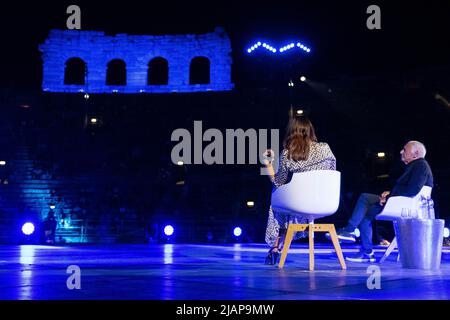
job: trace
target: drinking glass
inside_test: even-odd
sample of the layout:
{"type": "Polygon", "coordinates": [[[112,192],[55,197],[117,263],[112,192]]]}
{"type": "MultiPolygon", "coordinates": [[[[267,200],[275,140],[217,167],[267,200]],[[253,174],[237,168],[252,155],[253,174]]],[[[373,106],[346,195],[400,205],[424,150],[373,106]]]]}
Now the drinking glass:
{"type": "Polygon", "coordinates": [[[404,219],[408,218],[408,208],[402,208],[401,211],[401,217],[404,219]]]}
{"type": "Polygon", "coordinates": [[[418,210],[416,209],[410,209],[410,214],[411,218],[413,218],[417,219],[418,217],[418,210]]]}

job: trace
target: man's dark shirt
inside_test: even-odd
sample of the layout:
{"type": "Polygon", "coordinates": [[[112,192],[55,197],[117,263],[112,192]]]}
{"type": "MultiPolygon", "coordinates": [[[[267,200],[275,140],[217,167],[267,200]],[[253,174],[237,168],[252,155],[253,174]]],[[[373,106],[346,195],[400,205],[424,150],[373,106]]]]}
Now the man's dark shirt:
{"type": "Polygon", "coordinates": [[[419,193],[423,186],[433,187],[433,177],[431,169],[429,165],[425,159],[419,158],[409,163],[406,167],[406,169],[402,176],[397,180],[395,185],[390,194],[390,196],[400,196],[413,197],[419,193]]]}

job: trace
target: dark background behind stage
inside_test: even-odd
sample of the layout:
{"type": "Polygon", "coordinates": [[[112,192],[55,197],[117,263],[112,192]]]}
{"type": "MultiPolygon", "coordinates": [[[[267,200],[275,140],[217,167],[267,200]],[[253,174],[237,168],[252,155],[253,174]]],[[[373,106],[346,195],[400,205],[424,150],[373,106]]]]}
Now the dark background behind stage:
{"type": "MultiPolygon", "coordinates": [[[[338,170],[342,172],[342,191],[339,212],[327,219],[339,226],[344,225],[360,192],[380,192],[389,188],[402,169],[398,153],[408,140],[422,140],[428,148],[427,158],[435,176],[434,199],[438,216],[448,220],[450,208],[450,108],[436,94],[450,99],[450,50],[448,18],[450,13],[448,1],[377,3],[381,8],[382,30],[367,30],[366,25],[368,1],[328,2],[299,1],[286,3],[264,2],[199,2],[190,3],[126,2],[122,3],[78,2],[82,12],[82,29],[118,33],[151,35],[212,33],[217,25],[224,27],[232,42],[232,81],[236,88],[227,92],[153,94],[92,94],[88,100],[81,94],[41,92],[42,63],[38,45],[43,43],[51,29],[65,29],[69,2],[20,4],[2,4],[0,26],[3,46],[0,55],[0,158],[8,163],[0,168],[0,242],[24,241],[17,229],[27,219],[38,222],[47,216],[52,204],[58,221],[57,242],[126,242],[167,241],[160,230],[166,223],[174,225],[176,232],[170,241],[193,242],[263,241],[271,188],[268,178],[259,175],[259,165],[195,165],[175,166],[170,160],[172,130],[184,127],[193,132],[193,120],[203,120],[203,129],[280,129],[282,139],[290,106],[305,110],[314,122],[319,140],[328,142],[337,158],[338,170]],[[247,48],[263,37],[276,43],[301,39],[313,49],[310,56],[247,55],[247,48]],[[83,126],[84,117],[96,117],[100,122],[95,126],[83,126]],[[239,240],[232,235],[233,226],[241,226],[244,231],[239,240]],[[298,80],[302,74],[309,79],[305,84],[298,80]],[[377,152],[386,152],[386,158],[378,159],[377,152]],[[286,86],[290,78],[295,87],[286,86]],[[250,200],[256,204],[252,207],[246,205],[250,200]]],[[[385,233],[391,232],[391,225],[387,224],[385,233]]]]}

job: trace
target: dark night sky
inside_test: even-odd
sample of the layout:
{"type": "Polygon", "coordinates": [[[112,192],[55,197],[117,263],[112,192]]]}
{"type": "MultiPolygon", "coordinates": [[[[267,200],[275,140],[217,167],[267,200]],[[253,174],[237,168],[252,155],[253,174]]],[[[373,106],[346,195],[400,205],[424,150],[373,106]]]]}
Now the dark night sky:
{"type": "Polygon", "coordinates": [[[2,4],[0,27],[2,38],[0,87],[24,87],[39,88],[41,80],[41,69],[40,54],[37,49],[51,28],[65,29],[67,16],[66,9],[69,4],[79,4],[82,12],[82,29],[104,31],[108,33],[149,34],[179,34],[212,32],[215,26],[224,26],[232,41],[235,77],[239,78],[245,71],[246,47],[254,41],[263,38],[279,44],[298,39],[310,45],[314,52],[307,62],[309,71],[320,77],[338,74],[366,74],[387,70],[405,70],[416,67],[450,65],[450,50],[449,31],[450,1],[392,1],[386,2],[361,0],[354,1],[316,1],[276,2],[246,1],[244,5],[236,1],[182,2],[165,1],[161,3],[154,1],[135,2],[131,1],[109,2],[64,1],[52,4],[41,1],[27,4],[17,1],[12,4],[2,4]],[[381,6],[382,29],[374,31],[366,29],[366,7],[372,3],[381,6]]]}

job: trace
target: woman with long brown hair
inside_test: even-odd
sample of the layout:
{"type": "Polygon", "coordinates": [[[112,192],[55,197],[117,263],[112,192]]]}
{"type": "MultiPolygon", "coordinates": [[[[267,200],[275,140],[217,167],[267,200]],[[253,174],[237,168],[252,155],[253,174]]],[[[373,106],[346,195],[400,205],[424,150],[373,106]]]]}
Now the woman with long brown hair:
{"type": "MultiPolygon", "coordinates": [[[[269,177],[275,189],[288,182],[288,178],[294,173],[315,170],[336,170],[336,159],[327,143],[318,142],[316,137],[314,128],[310,120],[303,115],[298,116],[293,115],[291,111],[285,137],[283,143],[283,149],[280,155],[279,164],[277,173],[273,170],[272,162],[268,160],[264,161],[269,172],[269,177]]],[[[265,239],[271,248],[266,259],[266,264],[276,264],[287,229],[289,223],[307,223],[306,220],[301,222],[299,218],[275,212],[270,207],[265,239]]],[[[268,149],[265,153],[266,159],[273,159],[274,155],[272,150],[268,149]]],[[[304,232],[297,232],[295,239],[307,236],[304,232]]]]}

